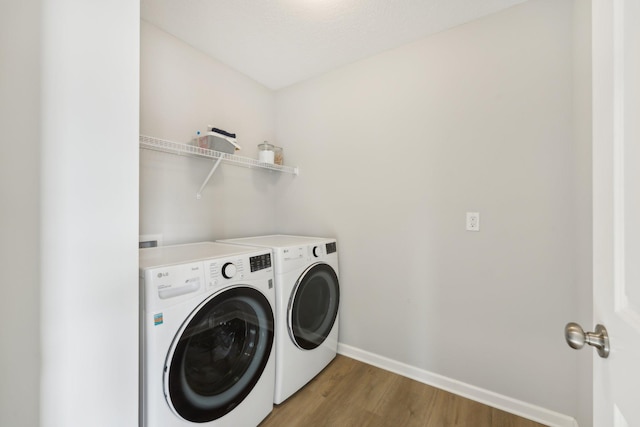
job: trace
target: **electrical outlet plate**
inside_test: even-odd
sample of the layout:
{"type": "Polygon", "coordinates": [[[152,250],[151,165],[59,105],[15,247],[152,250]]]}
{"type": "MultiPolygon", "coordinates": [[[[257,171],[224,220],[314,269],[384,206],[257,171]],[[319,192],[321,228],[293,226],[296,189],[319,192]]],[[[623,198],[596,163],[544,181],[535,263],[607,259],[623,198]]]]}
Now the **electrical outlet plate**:
{"type": "Polygon", "coordinates": [[[139,248],[145,248],[161,246],[163,245],[163,238],[162,234],[150,234],[146,235],[139,235],[139,248]]]}
{"type": "Polygon", "coordinates": [[[480,231],[480,216],[478,212],[467,212],[466,215],[466,230],[469,231],[480,231]]]}

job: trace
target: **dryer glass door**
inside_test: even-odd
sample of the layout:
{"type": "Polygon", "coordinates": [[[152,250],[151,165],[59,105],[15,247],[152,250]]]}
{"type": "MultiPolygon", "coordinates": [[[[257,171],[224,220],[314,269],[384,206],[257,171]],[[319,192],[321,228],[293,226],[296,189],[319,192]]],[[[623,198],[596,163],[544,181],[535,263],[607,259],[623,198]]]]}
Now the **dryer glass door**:
{"type": "Polygon", "coordinates": [[[273,312],[268,300],[257,290],[246,287],[236,287],[211,297],[198,307],[185,322],[173,343],[165,363],[164,386],[168,403],[178,415],[188,421],[201,423],[218,419],[231,411],[248,395],[259,379],[269,359],[273,343],[273,312]]]}
{"type": "Polygon", "coordinates": [[[332,329],[338,313],[340,293],[338,278],[333,268],[327,264],[318,263],[311,266],[301,275],[293,289],[288,308],[288,318],[289,334],[296,345],[301,349],[310,350],[320,346],[326,339],[332,329]]]}

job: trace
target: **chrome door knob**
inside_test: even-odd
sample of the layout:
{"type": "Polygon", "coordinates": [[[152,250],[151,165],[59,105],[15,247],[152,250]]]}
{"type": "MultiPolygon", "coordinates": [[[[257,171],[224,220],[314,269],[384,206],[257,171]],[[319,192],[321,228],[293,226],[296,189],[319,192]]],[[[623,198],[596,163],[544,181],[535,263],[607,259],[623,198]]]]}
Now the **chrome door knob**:
{"type": "Polygon", "coordinates": [[[585,344],[585,343],[596,348],[600,357],[607,358],[610,351],[608,334],[606,328],[600,324],[596,325],[595,332],[584,332],[583,328],[578,323],[570,322],[565,327],[565,338],[569,346],[574,349],[581,349],[585,344]]]}

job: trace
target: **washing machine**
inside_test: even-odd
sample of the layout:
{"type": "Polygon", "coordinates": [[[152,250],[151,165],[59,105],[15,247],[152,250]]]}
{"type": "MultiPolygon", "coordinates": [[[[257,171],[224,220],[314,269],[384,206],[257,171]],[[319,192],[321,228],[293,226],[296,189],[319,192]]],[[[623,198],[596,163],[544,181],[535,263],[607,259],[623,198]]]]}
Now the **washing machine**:
{"type": "Polygon", "coordinates": [[[339,310],[340,294],[337,243],[335,239],[284,235],[263,236],[226,240],[222,242],[268,248],[273,250],[276,296],[276,373],[274,403],[280,404],[305,385],[328,365],[336,357],[339,328],[339,310]]]}
{"type": "Polygon", "coordinates": [[[140,426],[145,427],[255,427],[272,411],[275,378],[274,335],[275,290],[271,250],[210,242],[140,249],[139,256],[141,304],[140,426]]]}

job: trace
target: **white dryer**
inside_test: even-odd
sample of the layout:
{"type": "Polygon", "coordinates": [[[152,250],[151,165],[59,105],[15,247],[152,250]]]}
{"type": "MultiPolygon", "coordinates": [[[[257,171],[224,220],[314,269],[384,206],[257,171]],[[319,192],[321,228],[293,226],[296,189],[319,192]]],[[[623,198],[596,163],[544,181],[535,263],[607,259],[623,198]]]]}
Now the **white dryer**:
{"type": "Polygon", "coordinates": [[[275,298],[271,249],[253,248],[209,242],[202,243],[141,249],[139,255],[141,302],[141,361],[140,426],[145,427],[255,427],[272,411],[275,375],[274,346],[274,314],[275,298]]]}
{"type": "Polygon", "coordinates": [[[326,367],[336,357],[339,328],[339,310],[340,294],[337,245],[335,239],[284,235],[264,236],[225,240],[221,242],[271,248],[274,254],[276,298],[276,374],[274,403],[280,404],[301,388],[326,367]]]}

